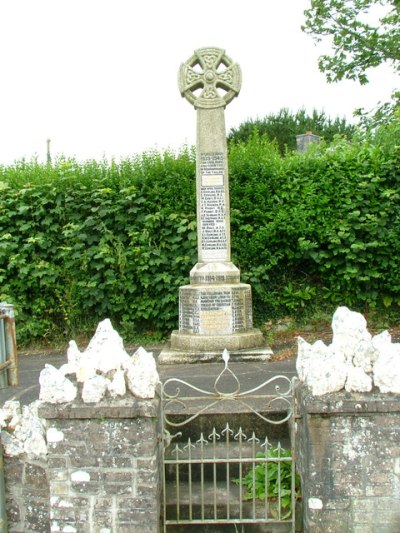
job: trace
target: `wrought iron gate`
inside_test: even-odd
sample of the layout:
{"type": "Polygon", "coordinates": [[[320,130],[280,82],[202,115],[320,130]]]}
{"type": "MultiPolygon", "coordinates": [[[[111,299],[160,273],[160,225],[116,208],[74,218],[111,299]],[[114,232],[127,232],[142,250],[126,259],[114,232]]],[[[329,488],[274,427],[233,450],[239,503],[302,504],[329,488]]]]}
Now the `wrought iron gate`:
{"type": "Polygon", "coordinates": [[[217,377],[211,390],[204,390],[178,378],[170,378],[163,383],[161,392],[163,416],[163,510],[164,532],[172,525],[239,524],[287,524],[285,531],[295,531],[295,516],[297,480],[295,469],[294,390],[294,381],[285,376],[276,376],[249,390],[242,391],[238,377],[229,367],[229,353],[224,351],[224,368],[217,377]],[[235,428],[226,421],[231,411],[259,421],[255,430],[235,428]],[[288,427],[288,446],[282,446],[280,441],[274,443],[273,428],[288,427]],[[226,422],[218,428],[213,425],[207,428],[212,416],[222,411],[226,422]],[[201,432],[195,437],[191,433],[193,426],[201,418],[201,432]]]}

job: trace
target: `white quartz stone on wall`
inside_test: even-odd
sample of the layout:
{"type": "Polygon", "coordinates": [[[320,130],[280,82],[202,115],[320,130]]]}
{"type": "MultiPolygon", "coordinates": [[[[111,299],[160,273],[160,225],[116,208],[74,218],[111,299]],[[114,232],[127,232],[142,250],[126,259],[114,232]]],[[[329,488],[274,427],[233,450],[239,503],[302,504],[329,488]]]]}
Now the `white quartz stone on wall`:
{"type": "Polygon", "coordinates": [[[63,403],[72,401],[76,398],[77,392],[77,388],[69,379],[64,376],[62,372],[51,365],[46,364],[44,370],[41,371],[39,379],[40,389],[39,399],[45,402],[54,403],[63,403]]]}
{"type": "Polygon", "coordinates": [[[300,380],[310,387],[314,395],[320,395],[340,390],[344,388],[350,392],[370,392],[376,386],[384,393],[400,393],[400,344],[392,344],[390,334],[386,331],[373,337],[367,329],[367,322],[361,314],[350,310],[346,307],[339,307],[334,314],[332,322],[333,338],[331,345],[327,347],[321,340],[311,345],[299,337],[298,342],[297,372],[300,380]]]}
{"type": "Polygon", "coordinates": [[[131,358],[125,350],[121,338],[112,326],[108,319],[99,324],[95,334],[88,347],[84,352],[80,352],[75,342],[70,342],[67,355],[68,362],[58,369],[47,363],[39,376],[40,389],[39,400],[21,409],[20,402],[8,400],[0,410],[0,419],[1,439],[6,455],[15,456],[25,453],[32,457],[47,454],[47,442],[54,443],[64,438],[63,434],[51,428],[47,431],[47,441],[46,436],[45,420],[39,418],[37,409],[39,402],[60,403],[72,402],[77,397],[78,388],[71,380],[82,381],[82,400],[86,403],[96,403],[104,399],[108,395],[112,398],[125,395],[128,387],[131,393],[140,398],[153,398],[159,378],[153,354],[140,347],[131,358]]]}
{"type": "Polygon", "coordinates": [[[15,400],[7,400],[4,404],[0,411],[0,429],[10,425],[11,421],[16,418],[21,417],[22,414],[21,409],[20,402],[15,400]]]}
{"type": "Polygon", "coordinates": [[[300,379],[311,388],[313,395],[322,395],[328,392],[335,392],[340,390],[344,387],[347,376],[347,366],[345,357],[343,352],[334,350],[330,347],[326,346],[322,341],[318,341],[311,345],[299,337],[298,342],[299,348],[297,360],[297,369],[300,379]]]}
{"type": "Polygon", "coordinates": [[[154,398],[155,394],[156,386],[159,380],[156,364],[152,353],[147,352],[144,348],[140,347],[135,353],[130,360],[125,362],[125,368],[127,379],[128,388],[134,396],[145,399],[149,399],[154,398]]]}
{"type": "Polygon", "coordinates": [[[112,379],[108,385],[108,390],[111,396],[115,398],[118,396],[124,396],[126,393],[126,389],[125,374],[123,370],[117,370],[114,375],[112,379]]]}
{"type": "Polygon", "coordinates": [[[361,368],[365,373],[369,373],[372,371],[373,365],[377,358],[377,353],[372,344],[372,338],[369,340],[361,340],[355,345],[351,360],[352,364],[357,368],[361,368]]]}
{"type": "Polygon", "coordinates": [[[23,443],[17,439],[11,434],[3,430],[1,433],[1,440],[3,447],[4,452],[6,456],[13,457],[23,454],[24,450],[23,443]]]}
{"type": "Polygon", "coordinates": [[[373,373],[375,385],[379,387],[380,391],[384,393],[395,393],[400,394],[400,344],[387,344],[381,343],[377,360],[374,366],[373,373]]]}
{"type": "Polygon", "coordinates": [[[113,329],[111,322],[108,318],[99,323],[95,333],[81,359],[87,359],[93,362],[94,368],[104,374],[112,370],[117,370],[121,368],[124,360],[129,357],[124,348],[122,339],[115,329],[113,329]]]}
{"type": "Polygon", "coordinates": [[[82,399],[84,403],[97,403],[103,399],[110,383],[108,379],[101,375],[96,375],[83,383],[82,394],[82,399]]]}
{"type": "Polygon", "coordinates": [[[371,341],[371,335],[367,329],[367,323],[363,315],[357,312],[352,311],[343,306],[344,307],[338,307],[333,316],[332,321],[332,327],[333,337],[332,344],[334,345],[335,349],[342,350],[346,356],[351,357],[353,356],[354,349],[360,341],[371,341]]]}
{"type": "Polygon", "coordinates": [[[124,396],[128,389],[136,397],[147,399],[154,398],[156,386],[159,381],[155,360],[152,353],[148,353],[144,348],[140,347],[132,357],[125,351],[121,337],[113,328],[110,320],[105,318],[98,326],[94,335],[85,351],[80,352],[74,340],[70,341],[67,353],[67,362],[58,370],[48,364],[41,373],[40,382],[41,386],[40,399],[52,403],[62,403],[74,400],[77,393],[77,388],[70,380],[76,379],[77,383],[82,383],[82,400],[86,403],[97,403],[109,395],[112,398],[124,396]],[[70,375],[70,379],[65,377],[70,375]]]}
{"type": "Polygon", "coordinates": [[[351,392],[369,392],[373,389],[373,384],[372,377],[364,372],[363,368],[351,366],[348,370],[348,373],[345,387],[346,391],[351,392]]]}
{"type": "Polygon", "coordinates": [[[6,402],[4,406],[0,411],[0,417],[3,422],[1,435],[1,439],[5,454],[9,456],[17,456],[24,453],[31,457],[35,457],[47,454],[47,446],[45,436],[45,422],[38,417],[37,410],[38,401],[31,403],[33,404],[23,406],[22,411],[18,402],[13,402],[6,402]],[[21,414],[13,414],[13,410],[21,414]]]}
{"type": "Polygon", "coordinates": [[[379,357],[379,353],[384,352],[387,347],[391,345],[392,341],[390,333],[386,330],[379,334],[374,336],[371,343],[377,355],[377,357],[379,357]]]}

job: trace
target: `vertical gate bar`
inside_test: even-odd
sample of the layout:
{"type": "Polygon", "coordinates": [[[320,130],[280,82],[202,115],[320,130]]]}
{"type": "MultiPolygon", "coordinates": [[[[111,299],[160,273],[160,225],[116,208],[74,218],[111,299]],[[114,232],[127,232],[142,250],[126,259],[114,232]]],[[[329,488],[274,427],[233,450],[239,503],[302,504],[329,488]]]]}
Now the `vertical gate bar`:
{"type": "Polygon", "coordinates": [[[7,354],[7,358],[11,363],[8,369],[8,381],[10,386],[18,386],[19,380],[18,372],[17,349],[16,340],[15,323],[14,310],[13,306],[8,306],[8,308],[6,311],[7,314],[4,325],[6,348],[7,354]]]}
{"type": "MultiPolygon", "coordinates": [[[[5,363],[7,358],[7,353],[5,339],[4,323],[5,321],[4,319],[0,319],[0,364],[5,363]]],[[[8,385],[7,374],[7,370],[5,369],[6,370],[0,371],[0,388],[6,388],[8,385]]]]}
{"type": "Polygon", "coordinates": [[[166,522],[167,518],[166,499],[166,469],[167,467],[165,461],[165,442],[163,442],[162,450],[163,464],[162,466],[163,482],[163,525],[164,533],[166,533],[166,522]]]}
{"type": "Polygon", "coordinates": [[[5,386],[9,385],[14,386],[18,386],[18,372],[17,349],[16,342],[14,306],[5,302],[0,302],[0,328],[1,332],[0,355],[3,362],[8,360],[10,364],[6,373],[3,374],[6,376],[6,382],[5,386]]]}
{"type": "Polygon", "coordinates": [[[291,468],[291,510],[292,528],[292,532],[294,533],[295,531],[295,510],[296,502],[295,481],[295,464],[293,460],[293,456],[292,455],[291,468]]]}
{"type": "Polygon", "coordinates": [[[213,481],[214,491],[213,489],[214,495],[214,518],[216,521],[217,517],[217,489],[216,470],[217,472],[216,463],[216,431],[214,426],[212,435],[213,437],[213,460],[214,458],[213,465],[213,481]]]}
{"type": "Polygon", "coordinates": [[[252,467],[253,482],[252,501],[252,510],[253,520],[255,520],[256,516],[255,517],[256,511],[256,464],[254,461],[256,455],[255,444],[256,438],[254,432],[252,434],[252,456],[253,460],[252,467]]]}
{"type": "Polygon", "coordinates": [[[269,491],[269,478],[268,473],[269,475],[268,469],[269,471],[268,450],[268,438],[266,435],[265,440],[265,444],[264,453],[265,457],[264,461],[265,471],[264,469],[265,480],[264,478],[265,484],[265,519],[268,519],[268,509],[269,501],[268,497],[269,491]]]}
{"type": "Polygon", "coordinates": [[[278,480],[277,478],[278,486],[278,519],[281,520],[281,489],[282,491],[281,482],[281,461],[279,460],[281,456],[281,445],[279,441],[278,443],[278,480]]]}
{"type": "Polygon", "coordinates": [[[163,452],[162,450],[163,458],[163,464],[162,468],[163,472],[163,510],[164,520],[163,518],[164,526],[164,533],[166,533],[167,529],[167,523],[166,525],[167,517],[167,504],[166,485],[167,487],[165,472],[167,466],[165,463],[165,450],[163,445],[163,452]]]}
{"type": "Polygon", "coordinates": [[[201,456],[200,471],[200,475],[201,481],[200,479],[201,489],[201,520],[204,520],[204,437],[202,432],[200,437],[201,451],[201,456]]]}
{"type": "Polygon", "coordinates": [[[192,514],[192,467],[191,446],[191,440],[189,436],[188,443],[188,473],[189,493],[189,520],[191,521],[193,517],[192,514]]]}
{"type": "Polygon", "coordinates": [[[296,379],[294,376],[291,381],[291,416],[289,420],[289,433],[291,441],[291,455],[292,459],[291,482],[291,499],[292,521],[292,533],[295,533],[296,523],[296,457],[296,447],[295,440],[296,436],[295,425],[296,416],[295,418],[296,410],[295,387],[296,379]]]}
{"type": "Polygon", "coordinates": [[[243,518],[243,487],[242,454],[242,430],[240,426],[239,433],[239,460],[240,458],[239,467],[239,519],[242,520],[243,518]]]}
{"type": "Polygon", "coordinates": [[[175,449],[176,453],[176,500],[177,498],[176,505],[176,515],[177,515],[176,519],[179,523],[180,517],[180,481],[179,466],[178,447],[177,445],[175,449]]]}
{"type": "Polygon", "coordinates": [[[227,426],[226,437],[226,456],[227,460],[226,465],[226,476],[227,498],[227,507],[226,518],[229,519],[230,517],[230,466],[229,462],[230,454],[229,428],[229,426],[227,426]]]}

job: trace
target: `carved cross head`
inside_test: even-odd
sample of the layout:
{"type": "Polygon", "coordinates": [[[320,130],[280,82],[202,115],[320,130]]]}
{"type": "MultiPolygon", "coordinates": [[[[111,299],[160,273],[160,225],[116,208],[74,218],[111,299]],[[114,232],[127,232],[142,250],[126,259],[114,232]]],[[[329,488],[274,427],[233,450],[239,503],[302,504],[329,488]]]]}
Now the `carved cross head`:
{"type": "Polygon", "coordinates": [[[221,107],[225,107],[234,97],[238,95],[241,87],[241,70],[238,64],[234,64],[232,60],[226,55],[224,50],[217,48],[203,48],[195,51],[192,57],[181,65],[179,72],[179,88],[182,96],[186,98],[196,108],[210,109],[221,107]]]}

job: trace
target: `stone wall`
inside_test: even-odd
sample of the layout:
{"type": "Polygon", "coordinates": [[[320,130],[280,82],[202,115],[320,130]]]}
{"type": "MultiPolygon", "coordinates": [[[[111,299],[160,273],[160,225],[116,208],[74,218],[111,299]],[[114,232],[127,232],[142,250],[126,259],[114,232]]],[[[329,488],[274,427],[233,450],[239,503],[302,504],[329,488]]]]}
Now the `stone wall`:
{"type": "Polygon", "coordinates": [[[51,532],[108,533],[153,533],[159,531],[161,477],[159,411],[159,399],[141,400],[134,398],[104,401],[92,406],[77,401],[63,406],[43,403],[38,413],[47,420],[48,470],[50,493],[50,516],[51,532]]]}
{"type": "Polygon", "coordinates": [[[120,400],[105,400],[97,404],[89,405],[77,400],[73,403],[58,405],[44,403],[39,408],[39,415],[47,421],[47,455],[32,458],[25,453],[14,457],[5,455],[4,463],[9,533],[54,532],[85,533],[154,533],[159,532],[161,479],[160,472],[161,465],[160,448],[159,399],[141,400],[130,396],[120,400]]]}
{"type": "Polygon", "coordinates": [[[46,533],[50,532],[49,513],[49,487],[47,473],[47,462],[46,458],[40,459],[29,459],[25,454],[19,457],[4,457],[4,471],[6,483],[6,500],[8,524],[8,531],[11,533],[28,533],[35,532],[46,533]]]}
{"type": "Polygon", "coordinates": [[[296,392],[300,418],[297,422],[297,464],[302,480],[304,531],[311,533],[392,533],[400,531],[400,402],[398,396],[373,393],[349,393],[344,391],[319,397],[314,397],[306,386],[300,385],[296,392]]]}

